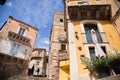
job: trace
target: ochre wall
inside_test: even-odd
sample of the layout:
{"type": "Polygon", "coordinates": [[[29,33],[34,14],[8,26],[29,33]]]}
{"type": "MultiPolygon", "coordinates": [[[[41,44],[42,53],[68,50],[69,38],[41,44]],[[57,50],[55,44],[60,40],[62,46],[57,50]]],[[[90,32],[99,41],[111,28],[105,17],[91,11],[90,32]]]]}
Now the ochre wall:
{"type": "Polygon", "coordinates": [[[74,28],[75,32],[78,32],[78,35],[79,39],[76,38],[76,44],[77,52],[78,60],[78,64],[79,68],[78,66],[79,70],[80,73],[84,73],[88,72],[88,70],[83,68],[85,68],[85,66],[81,64],[80,55],[86,55],[86,53],[83,43],[83,41],[81,33],[82,33],[80,27],[80,22],[74,22],[73,25],[74,23],[74,28]],[[78,47],[81,47],[81,50],[78,49],[78,47]]]}
{"type": "Polygon", "coordinates": [[[69,74],[69,60],[64,60],[66,61],[60,61],[59,64],[60,68],[59,69],[59,80],[69,80],[70,79],[69,74]]]}
{"type": "Polygon", "coordinates": [[[119,51],[120,51],[120,45],[119,47],[120,43],[120,37],[117,32],[113,25],[109,22],[107,21],[100,21],[101,24],[103,29],[106,34],[106,36],[110,45],[111,48],[116,50],[119,51]]]}
{"type": "MultiPolygon", "coordinates": [[[[120,45],[119,47],[120,43],[120,38],[116,30],[112,24],[110,23],[112,22],[106,21],[98,21],[101,25],[102,28],[106,35],[107,39],[109,43],[110,48],[115,50],[120,51],[120,45]]],[[[88,71],[89,70],[85,69],[85,66],[81,64],[80,55],[85,55],[86,57],[86,54],[85,47],[83,43],[83,39],[81,38],[83,38],[81,32],[82,34],[80,26],[80,21],[76,22],[73,22],[74,26],[75,33],[76,32],[78,32],[78,35],[79,39],[76,38],[76,46],[77,50],[78,62],[79,72],[82,73],[88,73],[88,71]],[[81,47],[81,50],[78,48],[81,47]]]]}

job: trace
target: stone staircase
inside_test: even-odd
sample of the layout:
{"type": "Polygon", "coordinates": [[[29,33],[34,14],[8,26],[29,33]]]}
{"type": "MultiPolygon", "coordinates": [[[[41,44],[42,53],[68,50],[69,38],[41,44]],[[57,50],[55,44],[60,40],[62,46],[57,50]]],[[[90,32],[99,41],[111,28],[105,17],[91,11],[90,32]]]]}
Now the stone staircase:
{"type": "Polygon", "coordinates": [[[30,75],[29,80],[48,80],[47,77],[35,77],[31,76],[30,75]]]}
{"type": "Polygon", "coordinates": [[[38,77],[30,76],[20,75],[16,75],[18,76],[14,76],[7,79],[8,80],[48,80],[48,78],[46,77],[38,77]]]}

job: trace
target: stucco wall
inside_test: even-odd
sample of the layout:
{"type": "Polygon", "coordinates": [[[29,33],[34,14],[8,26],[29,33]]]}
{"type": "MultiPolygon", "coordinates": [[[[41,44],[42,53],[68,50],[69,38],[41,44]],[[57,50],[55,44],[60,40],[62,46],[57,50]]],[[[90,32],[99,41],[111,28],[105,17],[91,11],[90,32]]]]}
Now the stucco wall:
{"type": "MultiPolygon", "coordinates": [[[[74,27],[74,32],[78,32],[78,38],[75,38],[77,52],[78,68],[80,75],[80,79],[84,80],[88,80],[89,76],[89,72],[86,68],[85,70],[86,67],[81,64],[82,63],[80,59],[80,55],[84,55],[88,57],[90,57],[90,53],[89,55],[88,51],[89,53],[88,49],[85,48],[89,46],[95,46],[92,44],[84,44],[83,37],[81,33],[83,33],[82,30],[80,23],[81,25],[81,21],[76,22],[78,21],[74,22],[73,21],[74,27]]],[[[120,51],[120,46],[117,45],[120,45],[120,38],[118,34],[118,33],[115,28],[116,26],[113,26],[111,22],[109,21],[97,21],[100,23],[101,27],[103,30],[102,32],[105,32],[107,40],[108,40],[108,43],[99,44],[102,46],[106,46],[108,52],[109,51],[115,51],[112,49],[118,50],[116,51],[120,51]]],[[[115,0],[89,0],[89,4],[92,5],[98,5],[103,4],[101,5],[106,4],[111,4],[111,9],[112,15],[113,17],[118,9],[118,7],[114,1],[115,0]]],[[[77,3],[81,1],[75,1],[71,0],[70,2],[69,0],[67,4],[70,6],[74,6],[77,5],[79,4],[77,3]]],[[[120,24],[119,16],[117,20],[116,19],[117,30],[118,28],[118,30],[120,34],[119,22],[120,24]]],[[[69,34],[69,29],[68,32],[69,34]]]]}
{"type": "Polygon", "coordinates": [[[15,55],[14,56],[18,57],[23,59],[27,59],[29,57],[29,54],[31,53],[32,50],[32,48],[30,48],[29,46],[26,46],[16,42],[10,41],[8,38],[7,39],[3,39],[0,41],[0,52],[6,54],[12,55],[12,53],[10,53],[10,50],[11,50],[13,44],[16,43],[19,44],[21,46],[19,47],[18,53],[15,55]],[[26,54],[25,54],[25,51],[26,51],[26,54]],[[26,51],[27,50],[27,51],[26,51]]]}
{"type": "Polygon", "coordinates": [[[10,30],[11,31],[17,33],[19,32],[20,27],[26,28],[25,29],[25,33],[22,35],[30,39],[30,43],[33,48],[36,38],[37,32],[37,30],[24,24],[13,19],[9,18],[7,22],[4,26],[1,31],[3,34],[2,35],[3,37],[7,37],[10,30]]]}
{"type": "MultiPolygon", "coordinates": [[[[84,44],[83,37],[81,33],[82,33],[82,29],[80,24],[81,24],[82,21],[78,22],[80,21],[76,22],[72,22],[74,23],[74,29],[75,31],[73,32],[78,32],[78,38],[80,39],[75,38],[76,42],[77,55],[78,65],[78,69],[80,74],[80,78],[82,78],[84,80],[88,80],[89,76],[89,72],[83,64],[82,66],[82,63],[80,59],[80,55],[84,55],[88,57],[90,57],[90,55],[87,51],[86,47],[91,46],[95,46],[91,44],[90,45],[88,44],[84,44]]],[[[116,30],[112,24],[111,22],[107,21],[97,21],[101,26],[100,27],[102,28],[103,32],[105,32],[107,40],[108,40],[108,43],[99,44],[102,46],[106,46],[106,50],[108,54],[108,51],[112,51],[117,50],[119,53],[120,49],[120,46],[117,45],[120,45],[120,38],[116,30]]]]}

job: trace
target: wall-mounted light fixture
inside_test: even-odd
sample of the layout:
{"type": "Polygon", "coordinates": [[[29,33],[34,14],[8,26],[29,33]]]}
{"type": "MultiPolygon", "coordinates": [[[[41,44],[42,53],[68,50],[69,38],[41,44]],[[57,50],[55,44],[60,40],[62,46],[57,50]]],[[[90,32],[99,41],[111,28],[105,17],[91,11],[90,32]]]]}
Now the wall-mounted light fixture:
{"type": "Polygon", "coordinates": [[[86,57],[84,55],[80,55],[80,59],[84,59],[86,57]]]}
{"type": "Polygon", "coordinates": [[[75,32],[75,37],[78,38],[80,38],[78,36],[78,32],[75,32]]]}

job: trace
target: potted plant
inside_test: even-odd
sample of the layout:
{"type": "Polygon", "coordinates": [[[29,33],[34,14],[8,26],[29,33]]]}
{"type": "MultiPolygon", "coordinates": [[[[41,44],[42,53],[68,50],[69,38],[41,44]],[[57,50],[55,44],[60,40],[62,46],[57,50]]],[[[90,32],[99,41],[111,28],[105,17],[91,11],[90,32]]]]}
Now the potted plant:
{"type": "Polygon", "coordinates": [[[96,59],[92,61],[91,69],[92,71],[96,71],[98,74],[98,78],[102,78],[108,76],[110,76],[110,67],[108,63],[109,63],[109,59],[107,58],[103,58],[99,59],[96,59]]]}
{"type": "Polygon", "coordinates": [[[89,60],[90,59],[84,56],[81,57],[82,64],[86,66],[85,70],[86,69],[88,69],[90,72],[90,77],[92,78],[96,78],[98,75],[98,73],[94,70],[91,68],[92,64],[93,63],[89,60]]]}
{"type": "Polygon", "coordinates": [[[90,61],[87,57],[83,57],[85,58],[81,59],[83,66],[84,64],[89,71],[90,71],[90,75],[93,75],[94,77],[101,78],[108,76],[110,76],[110,67],[108,63],[109,63],[109,59],[107,58],[95,59],[92,61],[90,61]]]}

